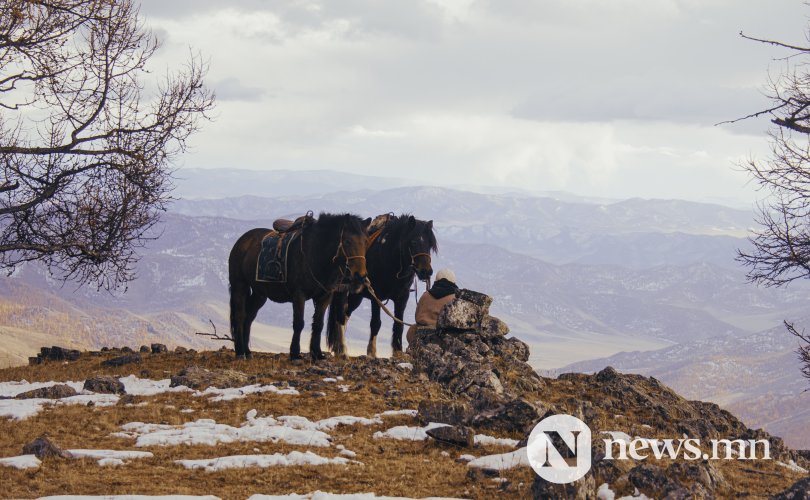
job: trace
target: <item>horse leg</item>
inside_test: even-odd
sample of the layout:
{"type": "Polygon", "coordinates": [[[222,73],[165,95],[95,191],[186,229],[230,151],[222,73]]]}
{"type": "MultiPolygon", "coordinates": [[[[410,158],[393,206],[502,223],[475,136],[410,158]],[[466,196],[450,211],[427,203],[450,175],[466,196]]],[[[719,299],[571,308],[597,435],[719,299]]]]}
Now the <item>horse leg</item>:
{"type": "Polygon", "coordinates": [[[250,359],[252,356],[249,346],[251,326],[257,315],[258,311],[265,303],[267,299],[264,295],[258,293],[254,290],[247,301],[245,308],[245,317],[243,329],[243,348],[246,359],[250,359]]]}
{"type": "Polygon", "coordinates": [[[326,358],[321,349],[321,335],[324,324],[324,315],[331,301],[332,295],[326,293],[324,297],[312,298],[315,309],[312,320],[312,328],[310,342],[310,354],[313,361],[321,360],[326,358]]]}
{"type": "Polygon", "coordinates": [[[380,313],[381,311],[379,304],[372,300],[371,307],[370,337],[367,349],[367,355],[372,358],[376,358],[377,354],[377,345],[376,347],[377,338],[381,325],[380,313]]]}
{"type": "Polygon", "coordinates": [[[363,300],[363,296],[359,294],[349,294],[347,304],[345,315],[345,320],[342,325],[341,338],[343,357],[348,359],[348,347],[346,337],[346,331],[347,325],[352,313],[359,307],[363,300]]]}
{"type": "MultiPolygon", "coordinates": [[[[392,344],[393,356],[398,356],[402,354],[402,343],[403,323],[394,320],[392,330],[392,344]]],[[[401,321],[402,321],[409,296],[407,295],[400,296],[394,299],[394,316],[401,321]]]]}
{"type": "Polygon", "coordinates": [[[238,282],[236,283],[231,283],[230,290],[230,318],[231,336],[234,342],[235,352],[237,359],[244,359],[246,355],[245,350],[245,344],[243,335],[246,315],[246,304],[250,291],[248,286],[238,282]]]}
{"type": "Polygon", "coordinates": [[[305,324],[304,319],[304,313],[306,300],[301,294],[296,294],[293,298],[292,302],[293,306],[293,336],[290,348],[290,359],[293,360],[301,359],[300,350],[300,341],[301,333],[305,324]]]}

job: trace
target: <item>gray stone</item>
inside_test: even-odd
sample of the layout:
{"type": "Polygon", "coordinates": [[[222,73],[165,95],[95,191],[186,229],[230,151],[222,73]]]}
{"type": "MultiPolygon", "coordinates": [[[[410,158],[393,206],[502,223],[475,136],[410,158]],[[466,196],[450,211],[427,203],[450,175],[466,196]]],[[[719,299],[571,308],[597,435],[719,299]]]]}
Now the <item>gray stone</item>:
{"type": "Polygon", "coordinates": [[[49,457],[66,458],[72,458],[71,454],[63,450],[49,439],[46,434],[37,438],[33,441],[24,445],[22,451],[23,455],[35,455],[37,458],[42,459],[49,457]]]}
{"type": "Polygon", "coordinates": [[[88,379],[84,382],[83,389],[86,390],[97,393],[112,394],[125,394],[126,392],[124,384],[117,378],[110,376],[99,376],[88,379]]]}
{"type": "Polygon", "coordinates": [[[65,384],[57,384],[50,386],[36,389],[19,394],[14,397],[17,399],[60,399],[77,395],[77,391],[70,386],[65,384]]]}
{"type": "Polygon", "coordinates": [[[167,346],[163,344],[159,343],[153,343],[150,345],[151,351],[154,355],[155,354],[167,353],[168,351],[167,346]]]}
{"type": "Polygon", "coordinates": [[[802,478],[784,491],[770,497],[773,500],[810,500],[810,477],[802,478]]]}
{"type": "Polygon", "coordinates": [[[524,432],[532,427],[548,413],[549,409],[541,407],[523,398],[517,398],[506,403],[494,409],[483,412],[475,416],[472,420],[473,425],[502,431],[511,432],[515,431],[524,432]]]}

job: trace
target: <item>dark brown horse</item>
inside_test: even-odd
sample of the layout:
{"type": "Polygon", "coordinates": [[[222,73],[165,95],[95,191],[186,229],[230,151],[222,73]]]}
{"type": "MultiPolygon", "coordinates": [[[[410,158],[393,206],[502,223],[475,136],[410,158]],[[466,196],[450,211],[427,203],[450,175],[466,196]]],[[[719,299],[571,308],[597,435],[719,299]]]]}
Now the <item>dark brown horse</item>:
{"type": "Polygon", "coordinates": [[[286,278],[284,282],[257,281],[257,263],[263,240],[272,230],[263,228],[252,229],[238,239],[229,256],[230,306],[231,335],[234,341],[237,358],[251,358],[249,344],[251,323],[268,298],[275,302],[293,302],[293,336],[290,348],[290,359],[300,359],[300,338],[304,325],[304,310],[306,301],[312,299],[315,307],[310,344],[312,360],[323,359],[320,342],[325,312],[335,290],[360,292],[367,275],[365,256],[367,241],[367,229],[372,219],[363,220],[352,214],[321,214],[317,219],[312,218],[296,230],[287,251],[286,278]]]}
{"type": "MultiPolygon", "coordinates": [[[[438,250],[436,238],[433,231],[433,221],[421,221],[410,215],[389,215],[376,218],[369,231],[369,247],[366,253],[368,274],[372,287],[381,301],[394,300],[394,316],[402,320],[410,294],[410,286],[415,276],[422,280],[428,280],[432,274],[431,253],[438,250]]],[[[327,337],[330,348],[337,355],[346,354],[345,327],[349,318],[365,297],[371,300],[370,337],[366,353],[371,357],[376,357],[376,339],[381,326],[380,307],[365,288],[359,293],[337,293],[333,295],[327,327],[327,337]]],[[[394,320],[392,330],[392,347],[395,355],[402,352],[402,339],[403,325],[394,320]]]]}

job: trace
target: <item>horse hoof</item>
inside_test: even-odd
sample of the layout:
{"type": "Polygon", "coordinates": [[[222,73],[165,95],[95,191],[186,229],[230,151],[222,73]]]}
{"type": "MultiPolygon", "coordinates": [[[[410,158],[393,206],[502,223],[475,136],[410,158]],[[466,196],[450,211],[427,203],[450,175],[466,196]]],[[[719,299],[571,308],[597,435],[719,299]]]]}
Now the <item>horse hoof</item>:
{"type": "Polygon", "coordinates": [[[244,354],[237,354],[235,358],[237,360],[244,360],[246,359],[246,355],[244,354]]]}
{"type": "Polygon", "coordinates": [[[289,357],[290,361],[295,361],[302,360],[302,355],[301,357],[300,353],[293,354],[291,353],[289,357]]]}
{"type": "Polygon", "coordinates": [[[397,359],[405,358],[406,357],[405,353],[401,350],[394,350],[392,353],[392,358],[397,359]]]}
{"type": "Polygon", "coordinates": [[[323,352],[317,351],[319,352],[312,352],[311,355],[312,360],[316,362],[322,360],[324,360],[328,357],[323,352]]]}

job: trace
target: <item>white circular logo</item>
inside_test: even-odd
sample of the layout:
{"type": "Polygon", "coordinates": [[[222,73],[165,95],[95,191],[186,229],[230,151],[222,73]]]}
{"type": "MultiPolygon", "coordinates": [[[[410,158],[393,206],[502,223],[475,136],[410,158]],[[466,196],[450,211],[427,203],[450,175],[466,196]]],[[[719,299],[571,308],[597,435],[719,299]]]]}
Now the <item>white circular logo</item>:
{"type": "Polygon", "coordinates": [[[573,482],[583,477],[591,469],[591,431],[585,423],[576,417],[562,414],[548,417],[539,422],[534,428],[529,436],[527,446],[527,454],[530,465],[539,476],[550,482],[558,484],[565,484],[573,482]],[[555,445],[554,437],[559,437],[555,445]],[[558,449],[561,440],[562,449],[558,449]],[[564,454],[570,457],[565,459],[564,454]]]}

